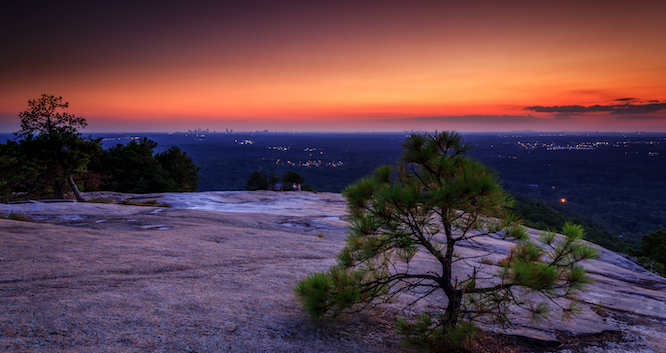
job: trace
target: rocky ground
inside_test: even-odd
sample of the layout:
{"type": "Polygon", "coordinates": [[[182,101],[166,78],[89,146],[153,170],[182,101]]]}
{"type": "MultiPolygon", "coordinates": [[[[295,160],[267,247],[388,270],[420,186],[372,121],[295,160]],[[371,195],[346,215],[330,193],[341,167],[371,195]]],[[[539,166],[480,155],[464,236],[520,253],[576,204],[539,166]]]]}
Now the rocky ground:
{"type": "MultiPolygon", "coordinates": [[[[311,324],[301,311],[291,288],[308,273],[328,269],[343,245],[346,229],[344,200],[339,194],[278,192],[207,192],[201,193],[139,195],[125,203],[138,204],[151,200],[171,207],[149,207],[117,204],[133,196],[111,193],[87,194],[96,203],[48,203],[0,204],[0,215],[18,211],[37,221],[32,223],[0,219],[0,350],[27,352],[117,351],[248,352],[407,352],[391,329],[396,316],[409,316],[433,303],[426,302],[405,312],[401,301],[323,325],[311,324]]],[[[647,272],[621,256],[602,249],[602,257],[586,265],[596,280],[584,296],[585,308],[583,315],[573,321],[559,319],[537,326],[519,318],[511,327],[487,327],[476,349],[480,352],[558,351],[563,352],[665,352],[666,341],[666,279],[647,272]]],[[[460,251],[463,255],[493,250],[499,259],[513,244],[489,238],[460,251]]],[[[414,266],[429,266],[425,257],[416,259],[414,266]]]]}

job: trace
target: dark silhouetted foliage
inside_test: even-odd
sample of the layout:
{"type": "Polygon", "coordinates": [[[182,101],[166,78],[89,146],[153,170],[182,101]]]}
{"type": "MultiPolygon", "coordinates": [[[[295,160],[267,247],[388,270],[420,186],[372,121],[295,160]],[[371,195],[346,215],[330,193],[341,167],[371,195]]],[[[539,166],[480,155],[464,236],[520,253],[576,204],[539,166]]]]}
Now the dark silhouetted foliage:
{"type": "Polygon", "coordinates": [[[80,177],[88,172],[87,167],[92,157],[101,152],[101,139],[84,139],[76,129],[86,127],[86,120],[57,110],[67,108],[68,103],[63,103],[61,97],[43,95],[38,99],[29,101],[29,109],[19,114],[22,129],[14,134],[22,140],[15,142],[9,141],[0,148],[0,163],[2,167],[0,186],[5,201],[9,200],[17,193],[23,197],[65,197],[66,190],[70,189],[79,201],[83,200],[76,182],[80,177]]]}
{"type": "Polygon", "coordinates": [[[293,184],[304,184],[305,182],[305,178],[300,174],[296,172],[292,171],[287,171],[281,178],[286,187],[291,188],[293,184]]]}
{"type": "Polygon", "coordinates": [[[71,114],[64,112],[58,112],[57,109],[63,109],[68,107],[68,102],[62,102],[62,97],[51,96],[44,94],[38,99],[29,101],[29,109],[18,114],[21,121],[21,131],[14,133],[19,137],[25,137],[34,133],[51,135],[58,134],[77,134],[79,128],[84,128],[87,124],[84,118],[78,118],[71,114]]]}
{"type": "Polygon", "coordinates": [[[268,183],[267,178],[264,172],[254,171],[249,178],[246,183],[245,189],[250,191],[263,190],[268,190],[268,183]]]}
{"type": "Polygon", "coordinates": [[[662,276],[666,276],[666,232],[660,229],[659,231],[651,232],[643,237],[640,244],[639,249],[632,252],[632,255],[637,256],[639,264],[654,272],[661,274],[662,276]]]}
{"type": "Polygon", "coordinates": [[[199,167],[195,166],[189,158],[177,148],[173,148],[158,156],[166,163],[164,167],[152,152],[158,143],[144,137],[136,141],[132,141],[126,145],[119,144],[106,150],[97,166],[97,171],[111,177],[100,187],[105,190],[122,192],[141,193],[176,191],[187,191],[196,190],[197,175],[199,167]],[[171,175],[167,168],[172,170],[178,180],[171,175]]]}
{"type": "Polygon", "coordinates": [[[199,179],[199,171],[201,167],[195,165],[190,157],[177,146],[172,146],[166,151],[159,153],[155,156],[160,166],[168,172],[171,178],[176,184],[176,189],[172,191],[196,191],[199,179]]]}

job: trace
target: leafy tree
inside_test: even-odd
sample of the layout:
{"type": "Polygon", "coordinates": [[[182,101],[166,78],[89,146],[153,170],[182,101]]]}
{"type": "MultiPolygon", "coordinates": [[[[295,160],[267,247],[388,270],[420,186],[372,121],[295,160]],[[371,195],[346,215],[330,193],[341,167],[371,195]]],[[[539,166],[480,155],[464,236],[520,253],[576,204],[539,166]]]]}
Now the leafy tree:
{"type": "Polygon", "coordinates": [[[194,164],[191,158],[177,146],[171,146],[168,150],[158,154],[155,156],[160,166],[168,172],[170,176],[175,182],[177,186],[175,191],[196,191],[199,179],[199,171],[201,167],[194,164]]]}
{"type": "Polygon", "coordinates": [[[251,175],[247,181],[245,188],[250,191],[263,190],[268,190],[268,182],[266,177],[265,172],[255,171],[251,175]]]}
{"type": "Polygon", "coordinates": [[[660,230],[658,231],[651,232],[642,238],[638,251],[634,251],[633,255],[637,256],[639,264],[654,272],[658,273],[662,275],[666,275],[666,232],[660,230]]]}
{"type": "Polygon", "coordinates": [[[128,145],[119,144],[106,150],[100,163],[96,168],[100,173],[109,175],[112,177],[101,187],[105,190],[124,192],[142,193],[172,191],[178,190],[178,183],[172,179],[168,171],[163,168],[153,154],[153,150],[158,144],[152,140],[144,137],[140,139],[132,141],[128,145]]]}
{"type": "Polygon", "coordinates": [[[44,94],[39,99],[29,100],[29,109],[19,114],[21,121],[21,130],[15,133],[16,138],[22,138],[14,156],[24,164],[18,174],[22,175],[29,175],[37,178],[31,188],[27,182],[23,186],[28,188],[26,192],[37,194],[42,193],[47,194],[52,193],[64,198],[65,185],[69,184],[78,201],[84,201],[74,180],[74,176],[85,173],[91,157],[101,151],[101,140],[83,139],[77,128],[84,128],[87,124],[85,119],[63,112],[57,111],[68,107],[68,102],[62,103],[62,97],[49,96],[44,94]]]}
{"type": "Polygon", "coordinates": [[[426,314],[414,325],[399,321],[398,328],[410,338],[435,339],[434,346],[469,331],[467,325],[476,321],[508,322],[511,311],[517,308],[525,309],[535,320],[548,316],[555,304],[566,316],[577,313],[577,300],[561,307],[557,298],[572,298],[591,281],[578,262],[596,257],[594,249],[582,243],[583,230],[569,223],[563,229],[564,238],[548,232],[541,234],[539,246],[531,240],[514,215],[504,209],[512,203],[496,181],[496,176],[484,164],[464,156],[471,148],[457,133],[446,132],[432,135],[412,134],[403,144],[404,151],[397,168],[386,166],[378,168],[373,175],[348,186],[344,193],[349,208],[350,233],[335,265],[326,272],[310,274],[294,288],[307,312],[316,319],[364,308],[371,304],[391,299],[407,290],[422,298],[437,292],[444,294],[445,302],[440,312],[426,314]],[[461,256],[456,250],[457,245],[473,243],[484,235],[515,239],[517,243],[506,258],[489,269],[488,261],[480,261],[478,256],[461,256]],[[419,273],[408,265],[417,254],[431,258],[432,269],[419,273]],[[464,264],[472,265],[471,271],[464,271],[464,264]]]}
{"type": "Polygon", "coordinates": [[[272,190],[276,190],[276,186],[279,186],[280,176],[279,178],[275,172],[276,171],[271,171],[271,173],[269,177],[267,179],[267,185],[268,189],[272,190]]]}
{"type": "Polygon", "coordinates": [[[292,190],[293,184],[301,185],[301,190],[307,191],[311,191],[311,187],[305,183],[305,177],[298,173],[293,171],[288,171],[282,176],[283,186],[283,190],[292,190]]]}
{"type": "Polygon", "coordinates": [[[84,201],[74,180],[74,176],[87,172],[88,165],[91,158],[102,151],[100,140],[92,140],[84,139],[80,135],[66,131],[56,134],[41,134],[36,136],[28,135],[21,143],[21,148],[24,154],[24,158],[35,160],[39,171],[38,179],[42,188],[52,186],[50,192],[63,198],[66,186],[70,187],[78,201],[84,201]]]}
{"type": "Polygon", "coordinates": [[[0,197],[2,197],[2,202],[7,202],[11,200],[14,191],[25,191],[23,190],[18,190],[18,186],[23,182],[30,182],[31,177],[25,173],[20,172],[26,170],[27,163],[19,158],[20,152],[19,153],[20,147],[18,143],[14,141],[7,141],[7,144],[0,144],[0,197]]]}
{"type": "Polygon", "coordinates": [[[287,184],[289,184],[290,189],[292,185],[293,184],[302,184],[305,182],[305,178],[300,174],[296,172],[292,171],[287,171],[282,177],[282,181],[287,184]]]}
{"type": "Polygon", "coordinates": [[[292,171],[288,171],[282,176],[283,186],[283,190],[292,190],[294,185],[302,184],[305,182],[305,178],[300,174],[296,172],[292,171]]]}
{"type": "Polygon", "coordinates": [[[91,164],[91,168],[96,174],[91,176],[86,181],[92,184],[101,183],[100,189],[113,191],[139,193],[160,192],[173,191],[177,192],[188,191],[196,191],[198,184],[200,167],[194,164],[191,158],[178,147],[174,146],[161,153],[154,154],[154,150],[158,144],[152,140],[144,137],[133,141],[125,145],[118,144],[103,152],[100,158],[91,164]]]}

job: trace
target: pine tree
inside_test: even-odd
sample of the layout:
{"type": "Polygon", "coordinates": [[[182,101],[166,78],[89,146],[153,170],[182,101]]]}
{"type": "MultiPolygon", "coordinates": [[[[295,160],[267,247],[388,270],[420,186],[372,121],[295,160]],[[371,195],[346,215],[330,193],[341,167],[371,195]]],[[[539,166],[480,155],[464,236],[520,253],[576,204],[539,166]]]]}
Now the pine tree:
{"type": "Polygon", "coordinates": [[[42,192],[55,194],[64,198],[65,185],[69,185],[78,201],[84,201],[74,180],[74,176],[85,173],[91,157],[101,152],[101,140],[84,139],[77,130],[86,127],[86,119],[61,111],[68,107],[68,103],[62,101],[62,97],[51,96],[43,94],[39,99],[29,100],[29,109],[19,114],[21,121],[21,130],[14,134],[19,138],[23,138],[20,143],[21,155],[20,159],[27,164],[31,161],[36,161],[33,174],[37,174],[39,183],[28,192],[33,193],[38,193],[42,192]]]}
{"type": "Polygon", "coordinates": [[[397,168],[386,166],[378,168],[373,175],[357,181],[344,191],[349,211],[350,233],[335,265],[328,272],[311,274],[294,288],[307,312],[316,319],[364,308],[371,304],[391,299],[407,290],[422,298],[439,291],[447,299],[441,312],[424,314],[416,325],[400,321],[397,328],[411,341],[433,339],[435,346],[461,331],[468,332],[470,323],[477,321],[508,322],[510,310],[518,307],[526,310],[536,319],[547,317],[556,298],[569,298],[569,304],[558,308],[567,316],[577,313],[578,307],[574,296],[591,281],[579,262],[596,257],[594,249],[582,243],[582,228],[567,223],[563,231],[564,237],[549,233],[542,233],[539,246],[531,240],[515,215],[505,210],[512,202],[498,184],[494,173],[481,163],[464,155],[472,148],[456,133],[445,132],[431,135],[412,134],[403,144],[404,151],[397,168]],[[456,246],[489,236],[516,240],[516,245],[505,259],[497,264],[480,261],[478,256],[466,258],[456,253],[456,246]],[[408,265],[418,253],[433,259],[433,268],[424,272],[416,272],[408,265]],[[465,263],[472,265],[472,271],[461,271],[465,263]],[[487,266],[494,266],[489,277],[487,266]]]}

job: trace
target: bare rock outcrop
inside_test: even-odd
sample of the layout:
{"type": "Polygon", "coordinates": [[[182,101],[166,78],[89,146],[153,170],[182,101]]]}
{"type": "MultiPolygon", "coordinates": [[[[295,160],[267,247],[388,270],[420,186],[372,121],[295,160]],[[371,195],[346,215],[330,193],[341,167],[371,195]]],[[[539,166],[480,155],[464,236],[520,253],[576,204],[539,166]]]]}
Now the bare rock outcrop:
{"type": "MultiPolygon", "coordinates": [[[[399,301],[364,314],[346,317],[338,322],[315,326],[303,315],[292,291],[293,285],[309,272],[327,270],[344,244],[346,229],[344,200],[339,194],[295,192],[207,192],[171,194],[127,195],[112,193],[86,194],[91,199],[119,201],[134,196],[135,201],[155,200],[171,207],[145,207],[103,203],[48,203],[0,204],[0,213],[20,212],[34,218],[35,223],[0,220],[0,350],[45,352],[92,351],[167,351],[216,352],[221,351],[278,352],[405,352],[391,328],[396,315],[412,315],[432,303],[424,302],[406,312],[399,301]]],[[[538,326],[519,316],[510,327],[483,327],[488,331],[514,336],[514,346],[532,351],[555,350],[574,352],[664,352],[666,344],[666,279],[647,272],[623,256],[601,248],[601,257],[585,265],[596,281],[584,295],[584,314],[570,322],[557,317],[538,326]]],[[[499,239],[487,238],[459,250],[463,253],[495,252],[489,258],[496,262],[513,244],[499,239]]],[[[415,266],[428,266],[428,261],[416,259],[415,266]]]]}

